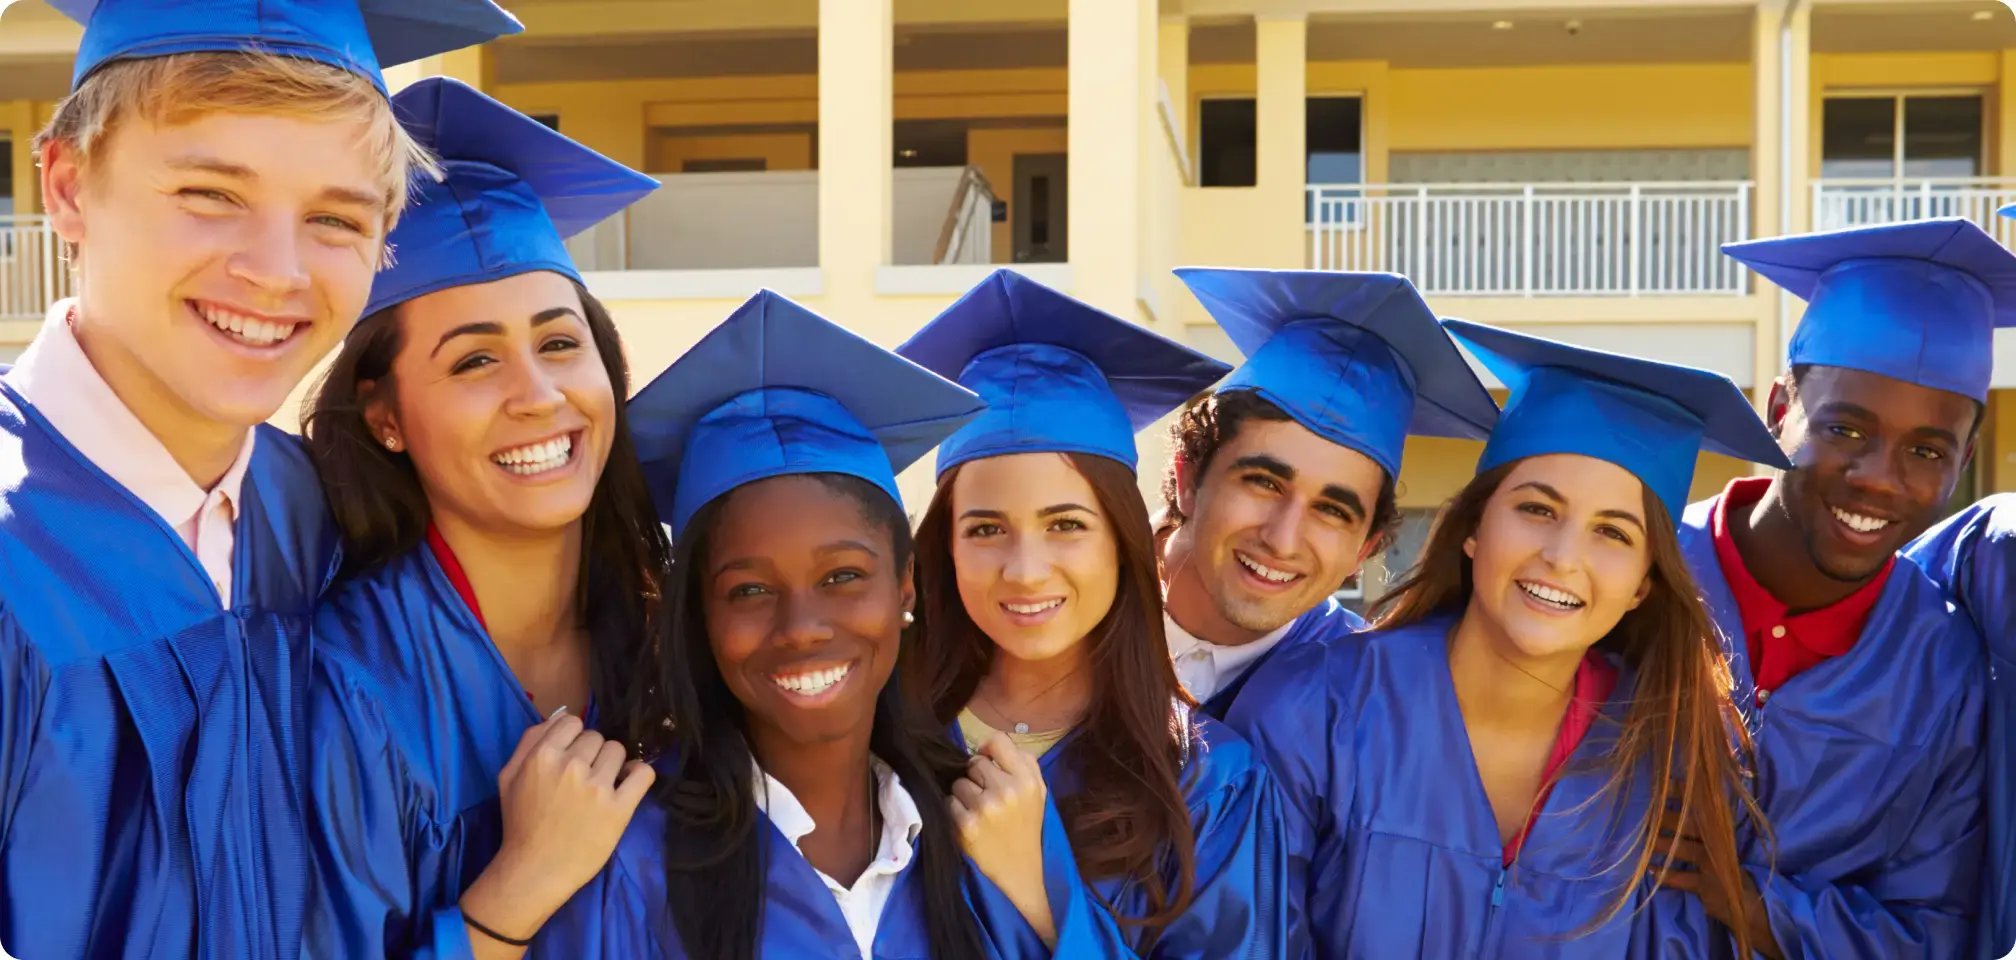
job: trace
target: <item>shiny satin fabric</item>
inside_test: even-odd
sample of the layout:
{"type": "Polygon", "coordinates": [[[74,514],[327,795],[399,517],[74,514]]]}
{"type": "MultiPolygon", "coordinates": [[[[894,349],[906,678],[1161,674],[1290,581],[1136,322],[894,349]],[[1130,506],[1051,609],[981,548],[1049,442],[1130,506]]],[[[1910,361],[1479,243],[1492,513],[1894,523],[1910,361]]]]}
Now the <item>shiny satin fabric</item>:
{"type": "MultiPolygon", "coordinates": [[[[1282,829],[1279,791],[1248,745],[1227,727],[1207,717],[1195,717],[1200,734],[1182,771],[1184,797],[1196,835],[1194,898],[1188,910],[1145,946],[1140,927],[1122,924],[1115,918],[1147,915],[1147,896],[1137,883],[1116,878],[1088,880],[1081,876],[1055,800],[1073,794],[1079,782],[1066,757],[1069,735],[1039,759],[1049,793],[1042,844],[1047,893],[1059,937],[1054,953],[1024,940],[1019,950],[1002,950],[1010,960],[1057,958],[1138,958],[1145,960],[1211,960],[1234,957],[1258,960],[1300,956],[1288,940],[1286,905],[1283,897],[1285,838],[1282,829]]],[[[979,901],[982,917],[1012,917],[1013,909],[996,890],[988,886],[979,901]]],[[[1003,930],[1013,925],[1003,918],[989,924],[1003,930]]]]}
{"type": "MultiPolygon", "coordinates": [[[[681,960],[688,957],[670,911],[665,880],[665,838],[668,816],[656,799],[647,799],[625,832],[608,866],[548,921],[525,956],[545,960],[681,960]]],[[[898,878],[877,926],[872,956],[864,959],[834,897],[805,858],[764,815],[757,824],[764,844],[766,885],[756,957],[816,960],[926,960],[930,957],[923,890],[915,856],[898,878]]],[[[980,916],[987,960],[1035,955],[1041,941],[1013,910],[980,916]]],[[[969,905],[987,884],[968,861],[966,876],[969,905]]],[[[993,903],[1005,903],[1005,896],[992,890],[993,903]]],[[[917,803],[932,802],[934,798],[918,795],[917,803]]]]}
{"type": "Polygon", "coordinates": [[[1239,677],[1219,690],[1201,705],[1201,712],[1219,722],[1224,720],[1246,684],[1268,661],[1297,646],[1328,636],[1358,632],[1366,628],[1366,621],[1331,596],[1318,606],[1298,617],[1277,645],[1252,663],[1239,677]]]}
{"type": "MultiPolygon", "coordinates": [[[[1984,828],[1982,734],[1986,669],[1980,640],[1965,617],[1954,616],[1939,591],[1914,562],[1899,560],[1854,648],[1791,679],[1759,705],[1740,614],[1720,567],[1710,526],[1717,497],[1690,506],[1679,529],[1681,544],[1708,608],[1727,642],[1737,708],[1745,715],[1757,749],[1757,796],[1775,837],[1775,863],[1755,828],[1740,835],[1746,864],[1766,903],[1773,933],[1789,957],[1961,957],[1972,944],[1984,828]]],[[[1672,954],[1726,956],[1730,947],[1713,933],[1672,954]]]]}
{"type": "Polygon", "coordinates": [[[2003,494],[1984,499],[1929,531],[1904,550],[1969,615],[1984,640],[1988,666],[1985,741],[1987,793],[1986,841],[1976,954],[1999,959],[2016,947],[2016,743],[2010,739],[2016,736],[2016,495],[2003,494]]]}
{"type": "Polygon", "coordinates": [[[486,867],[502,840],[496,781],[525,730],[543,719],[428,547],[423,545],[363,576],[348,579],[333,590],[315,617],[315,673],[310,702],[312,833],[321,876],[321,899],[309,919],[305,955],[330,958],[467,956],[471,947],[456,903],[465,887],[486,867]]]}
{"type": "Polygon", "coordinates": [[[1476,766],[1447,663],[1446,640],[1455,618],[1439,616],[1405,628],[1330,638],[1276,656],[1255,676],[1229,716],[1230,726],[1247,736],[1281,785],[1290,839],[1288,882],[1291,924],[1318,960],[1367,957],[1652,957],[1661,919],[1648,905],[1684,896],[1623,875],[1630,834],[1646,809],[1643,778],[1632,781],[1621,804],[1604,790],[1611,776],[1602,760],[1629,696],[1628,670],[1598,723],[1570,757],[1513,865],[1503,866],[1503,842],[1476,766]],[[1603,917],[1625,886],[1633,888],[1625,911],[1603,917]]]}
{"type": "Polygon", "coordinates": [[[0,690],[0,910],[0,945],[22,958],[195,958],[294,957],[298,948],[311,864],[303,826],[305,746],[299,738],[308,672],[309,616],[336,563],[336,541],[312,470],[294,438],[261,426],[241,497],[235,531],[233,608],[226,611],[212,582],[176,532],[80,455],[11,390],[0,389],[0,690]]]}

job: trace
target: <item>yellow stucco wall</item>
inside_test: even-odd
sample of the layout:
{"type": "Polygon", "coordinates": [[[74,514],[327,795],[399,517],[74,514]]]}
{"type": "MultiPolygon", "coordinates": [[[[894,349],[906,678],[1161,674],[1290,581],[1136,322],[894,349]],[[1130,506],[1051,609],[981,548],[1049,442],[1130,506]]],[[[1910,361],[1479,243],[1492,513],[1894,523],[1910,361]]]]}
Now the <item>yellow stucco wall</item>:
{"type": "Polygon", "coordinates": [[[813,169],[814,140],[811,133],[682,135],[676,131],[651,131],[647,139],[647,171],[654,173],[679,173],[688,160],[763,159],[766,171],[800,171],[813,169]]]}
{"type": "Polygon", "coordinates": [[[1984,441],[1977,455],[1991,458],[1992,462],[1985,478],[1995,491],[2016,491],[2016,389],[1996,390],[1991,397],[1992,407],[1988,414],[1989,420],[1984,431],[1984,441]]]}
{"type": "Polygon", "coordinates": [[[1751,67],[1741,63],[1567,66],[1506,69],[1424,69],[1391,71],[1389,150],[1594,149],[1735,147],[1750,143],[1753,96],[1751,67]]]}
{"type": "MultiPolygon", "coordinates": [[[[1014,157],[1019,154],[1066,154],[1068,129],[1060,124],[1042,126],[974,129],[967,134],[967,157],[969,165],[976,166],[987,179],[997,199],[1008,203],[1012,212],[1014,157]]],[[[999,263],[1012,262],[1012,222],[1004,221],[991,224],[993,260],[999,263]]]]}

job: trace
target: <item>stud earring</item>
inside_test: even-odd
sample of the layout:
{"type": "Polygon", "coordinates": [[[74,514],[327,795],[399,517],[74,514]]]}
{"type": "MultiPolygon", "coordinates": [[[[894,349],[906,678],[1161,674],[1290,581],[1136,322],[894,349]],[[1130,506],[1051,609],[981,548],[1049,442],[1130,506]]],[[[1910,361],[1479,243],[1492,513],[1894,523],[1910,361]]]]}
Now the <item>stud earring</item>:
{"type": "Polygon", "coordinates": [[[388,450],[396,451],[399,449],[400,443],[396,435],[387,435],[384,439],[384,444],[388,450]]]}
{"type": "Polygon", "coordinates": [[[905,626],[914,625],[915,619],[914,613],[906,610],[903,614],[902,619],[905,626]]]}

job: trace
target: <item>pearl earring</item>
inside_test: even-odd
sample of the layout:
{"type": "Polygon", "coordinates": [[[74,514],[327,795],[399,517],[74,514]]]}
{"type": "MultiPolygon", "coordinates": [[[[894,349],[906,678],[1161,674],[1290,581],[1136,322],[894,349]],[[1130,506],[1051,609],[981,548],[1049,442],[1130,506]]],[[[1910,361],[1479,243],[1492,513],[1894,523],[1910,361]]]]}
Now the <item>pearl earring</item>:
{"type": "Polygon", "coordinates": [[[913,613],[906,610],[903,614],[902,618],[903,622],[906,626],[914,625],[915,617],[913,613]]]}

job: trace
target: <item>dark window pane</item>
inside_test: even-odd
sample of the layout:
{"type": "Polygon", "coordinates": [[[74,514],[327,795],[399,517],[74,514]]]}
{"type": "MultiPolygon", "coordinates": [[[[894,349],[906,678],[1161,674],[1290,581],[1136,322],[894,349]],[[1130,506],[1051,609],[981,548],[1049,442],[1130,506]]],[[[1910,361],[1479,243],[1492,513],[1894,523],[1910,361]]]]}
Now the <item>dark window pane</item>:
{"type": "Polygon", "coordinates": [[[1831,178],[1878,178],[1894,176],[1896,101],[1892,98],[1843,98],[1825,99],[1823,106],[1822,177],[1831,178]]]}
{"type": "Polygon", "coordinates": [[[0,139],[0,215],[12,214],[13,175],[11,142],[6,139],[0,139]]]}
{"type": "Polygon", "coordinates": [[[1200,103],[1199,182],[1201,186],[1253,186],[1256,182],[1256,126],[1255,101],[1250,98],[1234,99],[1207,99],[1200,103]]]}
{"type": "Polygon", "coordinates": [[[1313,184],[1358,183],[1363,179],[1361,138],[1362,110],[1360,99],[1355,97],[1324,97],[1308,99],[1305,109],[1306,133],[1306,181],[1313,184]]]}
{"type": "Polygon", "coordinates": [[[1041,245],[1050,243],[1050,226],[1049,215],[1050,203],[1049,194],[1050,180],[1048,176],[1040,175],[1031,178],[1028,184],[1031,218],[1029,226],[1030,241],[1032,245],[1041,245]]]}
{"type": "Polygon", "coordinates": [[[560,117],[556,114],[538,114],[536,115],[530,115],[532,119],[538,122],[552,130],[559,133],[560,127],[560,117]]]}
{"type": "Polygon", "coordinates": [[[767,170],[767,159],[761,157],[746,158],[687,159],[682,162],[682,173],[761,172],[767,170]]]}
{"type": "Polygon", "coordinates": [[[896,121],[893,127],[892,137],[895,154],[893,165],[900,168],[964,166],[967,162],[967,124],[963,121],[896,121]]]}
{"type": "Polygon", "coordinates": [[[1904,142],[1905,175],[1913,177],[1972,177],[1980,175],[1983,150],[1983,100],[1978,96],[1957,97],[1908,97],[1904,106],[1904,142]]]}

